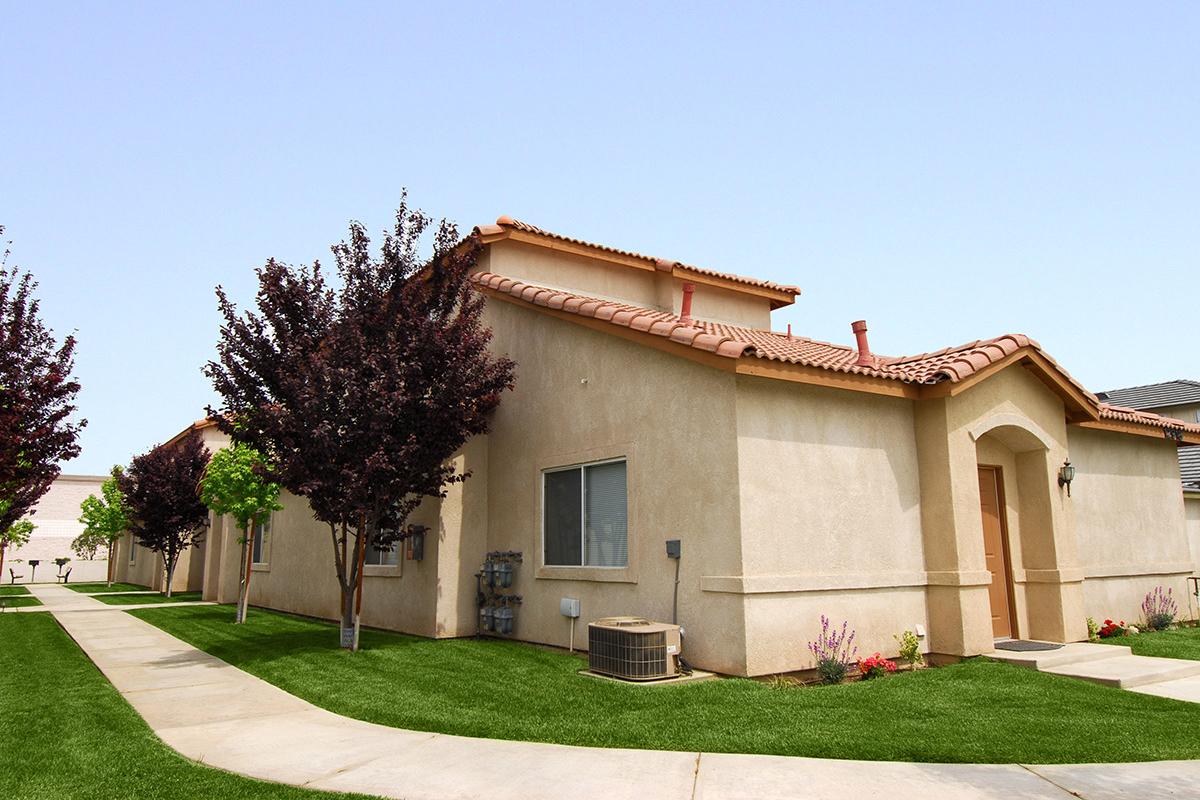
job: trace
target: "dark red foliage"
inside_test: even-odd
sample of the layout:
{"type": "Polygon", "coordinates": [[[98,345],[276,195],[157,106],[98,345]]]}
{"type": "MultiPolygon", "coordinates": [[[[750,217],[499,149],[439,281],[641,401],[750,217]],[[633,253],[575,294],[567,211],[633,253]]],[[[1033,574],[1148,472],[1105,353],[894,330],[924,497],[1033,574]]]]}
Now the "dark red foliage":
{"type": "Polygon", "coordinates": [[[61,462],[79,455],[78,435],[86,420],[73,421],[74,402],[80,386],[72,377],[75,339],[68,334],[59,345],[39,317],[39,302],[33,295],[37,285],[30,274],[0,263],[0,530],[6,529],[31,510],[59,475],[61,462]]]}
{"type": "Polygon", "coordinates": [[[425,496],[444,496],[446,485],[467,479],[447,461],[472,436],[487,432],[490,412],[499,405],[501,392],[513,386],[514,363],[488,353],[492,333],[481,322],[484,299],[469,289],[467,276],[481,248],[472,237],[460,242],[455,227],[443,221],[435,233],[433,258],[419,256],[421,237],[431,228],[431,218],[402,204],[378,257],[373,257],[364,227],[352,222],[348,240],[333,247],[341,289],[329,289],[319,263],[309,268],[284,266],[271,259],[258,273],[257,311],[240,314],[218,286],[219,305],[224,318],[216,361],[205,368],[224,404],[208,413],[227,433],[266,454],[277,472],[273,477],[292,493],[307,497],[317,518],[329,524],[334,537],[335,562],[345,598],[357,583],[356,558],[346,559],[338,532],[344,525],[355,533],[355,555],[366,539],[386,544],[425,496]]]}
{"type": "Polygon", "coordinates": [[[207,525],[208,511],[201,499],[199,486],[210,456],[199,434],[191,429],[184,438],[172,444],[159,445],[133,459],[129,467],[116,477],[129,510],[130,529],[141,545],[162,555],[167,574],[169,588],[179,554],[201,542],[207,525]]]}

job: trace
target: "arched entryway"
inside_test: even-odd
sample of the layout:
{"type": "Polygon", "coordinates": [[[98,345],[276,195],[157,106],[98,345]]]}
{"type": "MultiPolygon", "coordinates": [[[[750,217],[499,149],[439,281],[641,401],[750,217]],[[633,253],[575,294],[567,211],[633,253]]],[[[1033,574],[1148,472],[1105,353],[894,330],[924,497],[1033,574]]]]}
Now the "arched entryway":
{"type": "Polygon", "coordinates": [[[1032,638],[1062,641],[1064,634],[1061,576],[1061,541],[1067,534],[1064,515],[1055,510],[1060,503],[1056,489],[1058,454],[1054,442],[1034,425],[1021,417],[999,417],[988,420],[973,431],[980,493],[981,544],[991,581],[987,589],[994,638],[1032,638]]]}

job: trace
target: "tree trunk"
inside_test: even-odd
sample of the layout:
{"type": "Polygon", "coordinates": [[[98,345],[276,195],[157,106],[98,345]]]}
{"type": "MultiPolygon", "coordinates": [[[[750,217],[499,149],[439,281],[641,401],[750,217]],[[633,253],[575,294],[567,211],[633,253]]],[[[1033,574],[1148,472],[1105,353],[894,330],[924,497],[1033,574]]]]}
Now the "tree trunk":
{"type": "Polygon", "coordinates": [[[244,577],[240,588],[238,608],[236,621],[240,624],[245,622],[248,609],[249,587],[252,573],[253,555],[253,548],[256,525],[255,519],[251,518],[248,528],[243,528],[244,550],[244,556],[242,570],[244,577]]]}
{"type": "Polygon", "coordinates": [[[343,568],[347,578],[342,583],[342,615],[340,635],[340,647],[357,651],[358,609],[357,600],[362,579],[362,566],[365,559],[365,550],[362,524],[357,529],[353,554],[347,553],[348,535],[343,527],[343,559],[350,558],[343,568]]]}
{"type": "Polygon", "coordinates": [[[176,560],[164,558],[164,562],[166,573],[166,579],[165,594],[168,599],[172,597],[172,590],[173,576],[176,560]]]}
{"type": "Polygon", "coordinates": [[[0,541],[0,583],[2,583],[3,577],[3,570],[4,560],[7,543],[6,541],[0,541]]]}
{"type": "Polygon", "coordinates": [[[354,591],[352,587],[347,586],[342,588],[342,610],[340,628],[340,646],[345,649],[354,649],[354,591]]]}
{"type": "Polygon", "coordinates": [[[359,648],[359,637],[364,575],[365,558],[367,547],[366,528],[360,517],[359,553],[355,602],[353,644],[352,651],[357,652],[359,648]]]}
{"type": "Polygon", "coordinates": [[[111,589],[113,583],[114,565],[114,552],[115,542],[111,540],[108,541],[107,560],[107,588],[111,589]]]}

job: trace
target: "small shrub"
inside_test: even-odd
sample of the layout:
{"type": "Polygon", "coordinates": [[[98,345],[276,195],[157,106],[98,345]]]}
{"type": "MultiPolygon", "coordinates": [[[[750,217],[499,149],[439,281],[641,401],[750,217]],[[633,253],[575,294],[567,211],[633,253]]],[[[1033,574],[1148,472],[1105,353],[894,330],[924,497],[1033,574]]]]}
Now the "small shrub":
{"type": "Polygon", "coordinates": [[[1088,635],[1088,640],[1094,642],[1098,640],[1100,627],[1093,618],[1089,616],[1086,620],[1088,635]]]}
{"type": "Polygon", "coordinates": [[[881,677],[896,671],[897,665],[890,660],[884,658],[877,652],[872,656],[858,661],[858,666],[863,680],[865,680],[881,677]]]}
{"type": "Polygon", "coordinates": [[[902,634],[893,636],[899,644],[899,657],[914,667],[923,663],[923,659],[920,649],[920,640],[914,631],[909,630],[905,630],[902,634]]]}
{"type": "Polygon", "coordinates": [[[1162,586],[1158,586],[1151,592],[1146,595],[1141,607],[1147,629],[1156,631],[1168,628],[1173,622],[1178,611],[1178,607],[1172,596],[1172,588],[1164,590],[1162,586]]]}
{"type": "Polygon", "coordinates": [[[1106,619],[1103,626],[1098,629],[1098,638],[1110,638],[1125,635],[1127,631],[1127,627],[1125,621],[1115,622],[1110,619],[1106,619]]]}
{"type": "Polygon", "coordinates": [[[827,684],[840,683],[845,677],[849,664],[853,662],[857,650],[853,645],[855,631],[848,631],[848,621],[844,621],[840,630],[830,631],[829,619],[822,614],[821,619],[821,633],[817,640],[809,642],[808,647],[816,659],[817,669],[822,681],[827,684]]]}

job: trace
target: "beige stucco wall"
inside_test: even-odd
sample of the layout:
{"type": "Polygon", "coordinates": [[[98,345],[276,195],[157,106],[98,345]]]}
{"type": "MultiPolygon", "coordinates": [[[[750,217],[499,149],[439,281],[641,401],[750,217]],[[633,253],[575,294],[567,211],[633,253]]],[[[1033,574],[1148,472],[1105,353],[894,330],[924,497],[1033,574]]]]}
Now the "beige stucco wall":
{"type": "MultiPolygon", "coordinates": [[[[677,313],[681,310],[683,281],[664,272],[621,265],[512,241],[502,241],[489,246],[477,269],[551,288],[563,289],[579,294],[677,313]]],[[[762,329],[770,328],[770,301],[755,295],[696,282],[693,297],[692,315],[696,318],[762,329]]]]}
{"type": "MultiPolygon", "coordinates": [[[[306,501],[285,492],[281,498],[283,509],[273,514],[264,563],[253,566],[250,588],[250,605],[279,609],[320,618],[338,619],[340,615],[340,591],[335,572],[332,544],[328,526],[315,520],[306,501]]],[[[427,536],[423,562],[403,560],[395,567],[366,566],[365,573],[362,624],[428,636],[462,635],[457,626],[436,627],[435,607],[439,597],[438,574],[440,540],[447,535],[439,522],[439,502],[435,500],[425,502],[409,521],[428,525],[440,534],[427,536]]],[[[241,534],[232,518],[224,517],[220,525],[220,581],[205,583],[206,599],[232,603],[237,600],[241,534]]]]}
{"type": "MultiPolygon", "coordinates": [[[[161,556],[133,542],[132,536],[128,533],[118,543],[115,549],[113,576],[116,581],[138,584],[160,591],[165,590],[165,573],[161,556]],[[130,547],[136,548],[134,564],[129,563],[130,547]]],[[[199,546],[187,549],[179,555],[172,583],[172,592],[199,591],[203,587],[206,541],[199,546]]]]}
{"type": "Polygon", "coordinates": [[[709,570],[701,581],[708,591],[730,593],[746,602],[748,671],[752,674],[784,672],[815,666],[806,644],[817,636],[822,613],[836,621],[849,619],[861,652],[896,652],[894,634],[926,624],[925,577],[912,401],[755,378],[739,378],[737,385],[738,464],[743,565],[740,574],[725,575],[709,570]]]}
{"type": "Polygon", "coordinates": [[[517,633],[522,639],[567,646],[571,623],[558,612],[561,597],[580,598],[583,610],[575,641],[586,640],[586,623],[601,617],[631,614],[661,620],[670,620],[674,563],[665,556],[665,539],[682,540],[679,618],[687,631],[684,650],[696,664],[723,671],[742,672],[744,661],[744,624],[742,604],[735,596],[701,591],[702,575],[740,573],[740,554],[734,376],[500,301],[491,301],[486,313],[495,333],[495,350],[509,354],[518,362],[516,390],[504,397],[489,437],[488,550],[522,550],[525,564],[517,572],[514,590],[525,598],[518,612],[517,633]],[[620,457],[627,461],[629,567],[625,569],[541,567],[541,473],[545,469],[620,457]]]}
{"type": "Polygon", "coordinates": [[[1193,566],[1193,574],[1200,575],[1200,492],[1190,492],[1185,495],[1185,513],[1188,536],[1193,566]]]}
{"type": "Polygon", "coordinates": [[[1195,565],[1188,540],[1175,444],[1165,440],[1072,428],[1070,439],[1072,458],[1077,467],[1073,501],[1085,580],[1084,589],[1087,614],[1097,619],[1121,617],[1131,622],[1140,617],[1140,605],[1145,594],[1159,584],[1172,588],[1181,605],[1185,609],[1186,577],[1192,573],[1195,565]]]}

